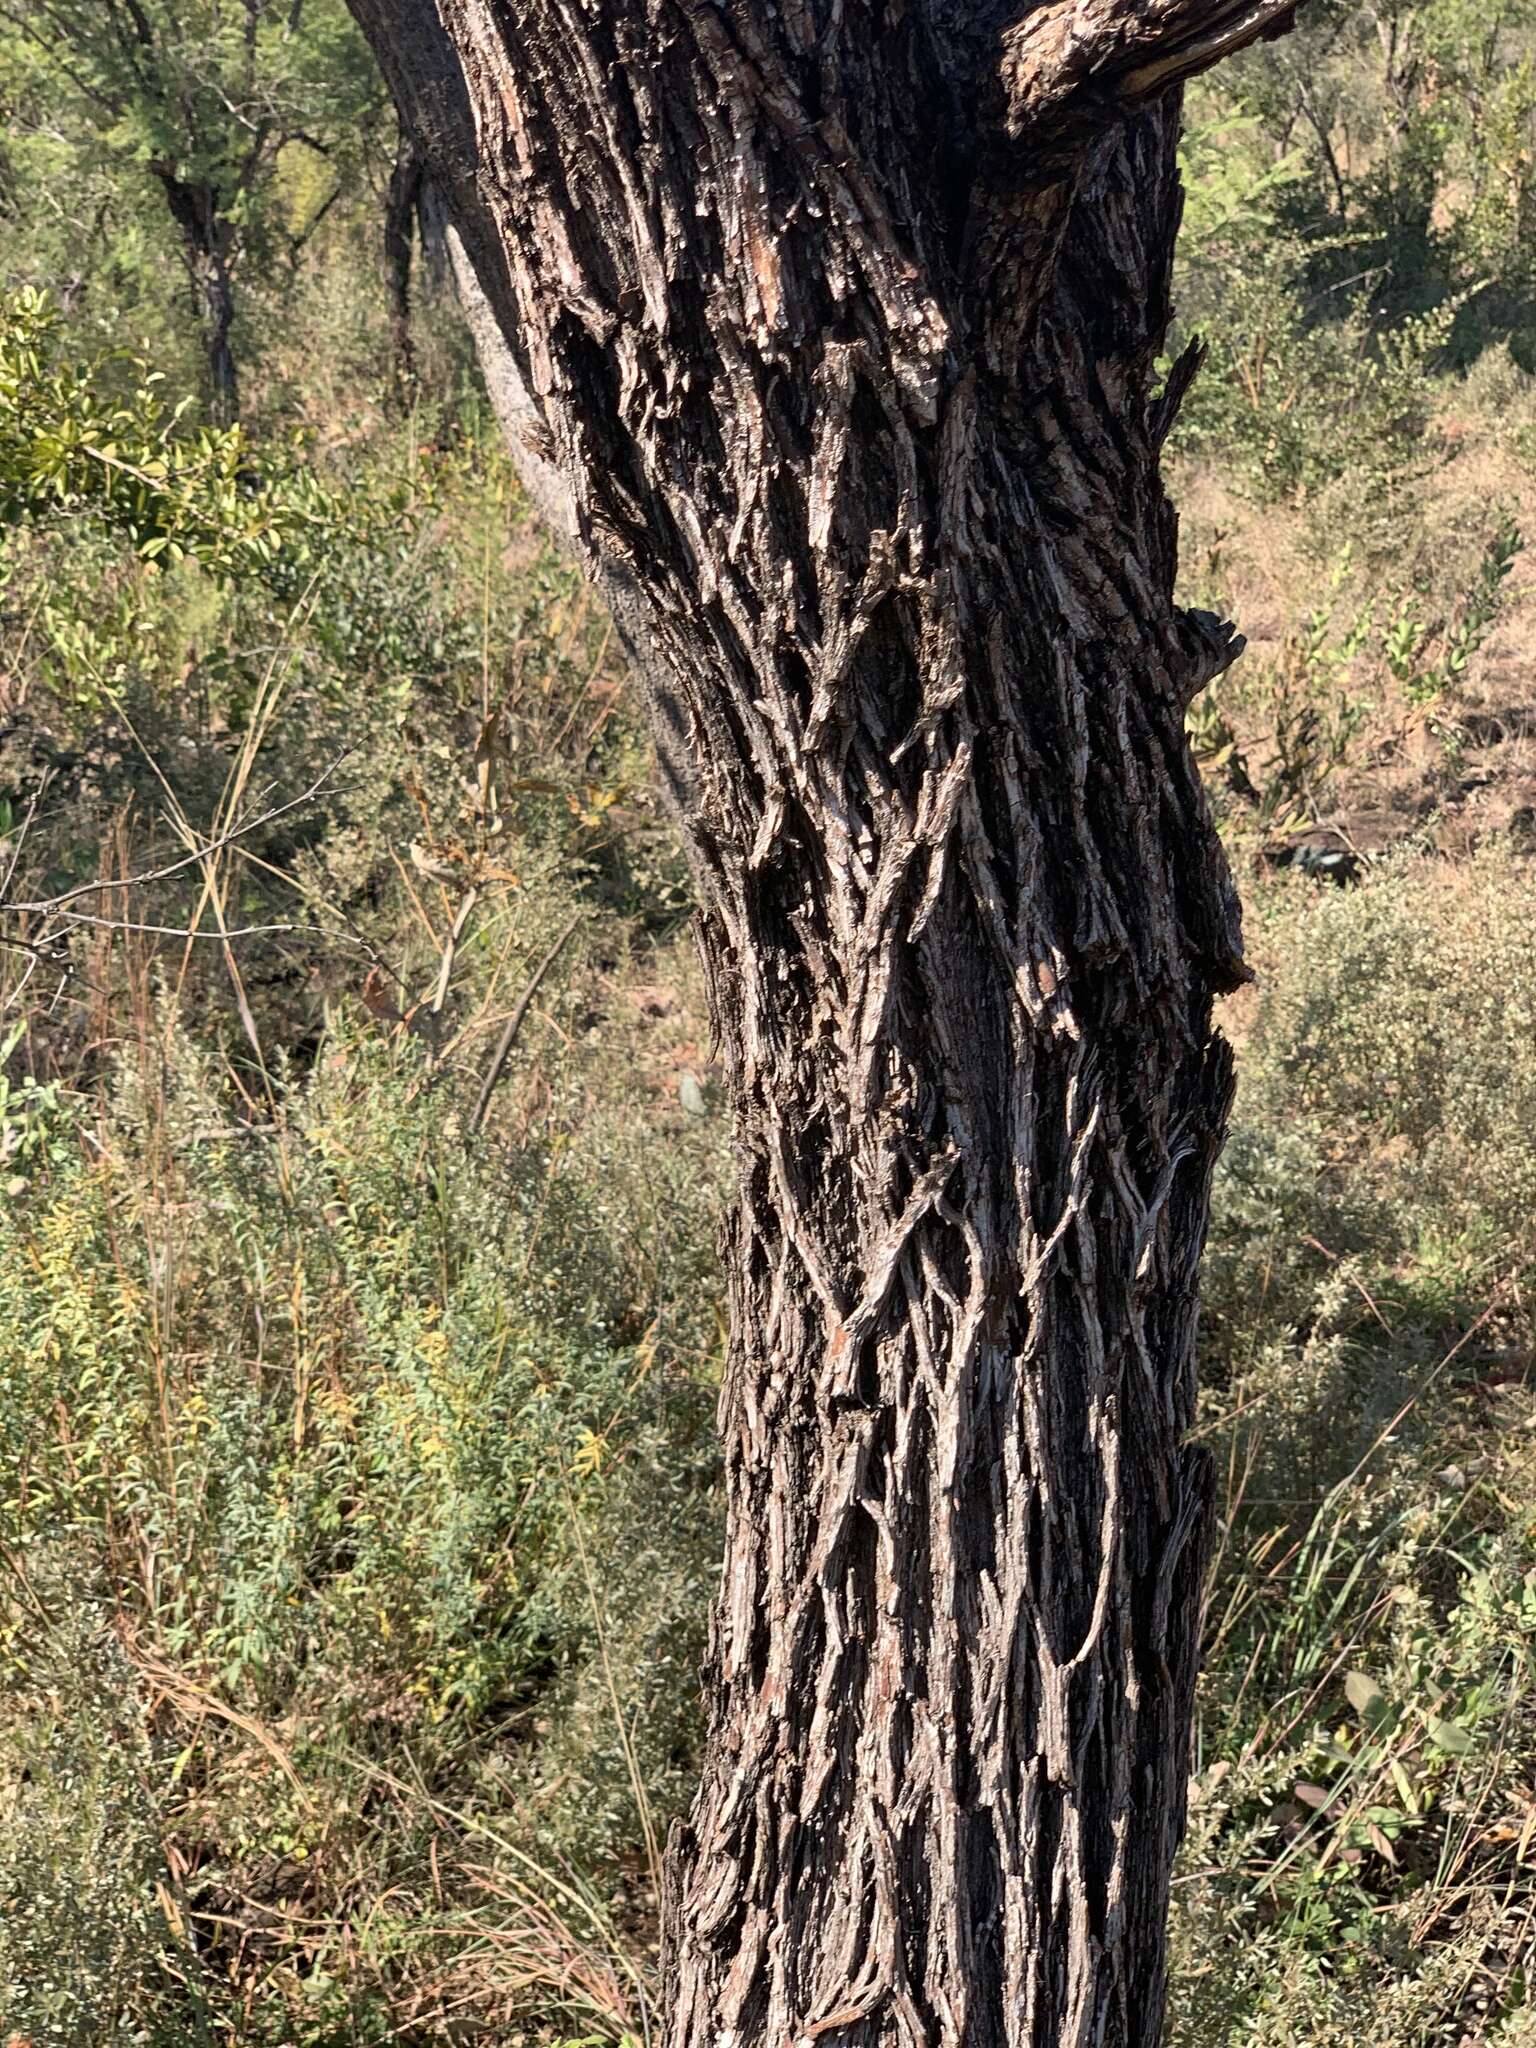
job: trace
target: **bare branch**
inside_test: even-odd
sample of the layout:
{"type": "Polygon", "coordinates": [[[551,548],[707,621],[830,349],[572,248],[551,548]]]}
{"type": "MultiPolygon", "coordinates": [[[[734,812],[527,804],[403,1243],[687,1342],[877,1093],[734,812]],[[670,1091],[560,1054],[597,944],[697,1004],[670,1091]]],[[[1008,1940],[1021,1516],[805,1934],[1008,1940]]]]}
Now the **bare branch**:
{"type": "Polygon", "coordinates": [[[4,905],[6,897],[16,874],[26,842],[35,819],[49,776],[45,775],[30,799],[26,813],[16,833],[4,879],[0,884],[0,906],[4,905]]]}
{"type": "Polygon", "coordinates": [[[0,904],[0,908],[12,914],[55,915],[83,897],[114,889],[131,889],[163,881],[251,835],[263,827],[315,800],[350,754],[344,754],[331,763],[315,781],[300,794],[239,825],[157,870],[118,878],[101,878],[79,885],[55,897],[0,904]]]}
{"type": "Polygon", "coordinates": [[[323,927],[292,922],[277,922],[232,928],[227,932],[148,922],[125,918],[110,918],[71,910],[61,913],[65,924],[98,930],[219,943],[229,940],[272,935],[318,934],[328,937],[349,936],[327,932],[323,927]]]}

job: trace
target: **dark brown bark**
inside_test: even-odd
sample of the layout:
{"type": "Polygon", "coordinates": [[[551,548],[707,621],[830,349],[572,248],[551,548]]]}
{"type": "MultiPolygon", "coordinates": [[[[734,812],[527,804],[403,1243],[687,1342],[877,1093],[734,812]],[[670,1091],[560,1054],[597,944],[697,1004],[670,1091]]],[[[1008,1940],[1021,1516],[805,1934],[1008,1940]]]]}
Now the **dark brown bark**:
{"type": "Polygon", "coordinates": [[[416,224],[423,179],[422,163],[408,130],[402,124],[385,201],[383,248],[389,315],[392,378],[396,396],[409,404],[417,388],[417,369],[412,331],[412,279],[416,224]]]}
{"type": "Polygon", "coordinates": [[[1175,526],[1157,454],[1193,359],[1158,389],[1178,205],[1172,84],[1291,15],[1277,0],[1077,0],[1015,8],[874,0],[353,0],[455,222],[504,423],[542,503],[584,549],[643,665],[697,868],[700,933],[736,1122],[742,1187],[728,1237],[733,1346],[720,1410],[727,1484],[726,1568],[712,1639],[704,1784],[672,1851],[667,1975],[676,2048],[804,2043],[1152,2048],[1162,2021],[1168,1871],[1182,1825],[1209,1477],[1183,1438],[1193,1410],[1196,1273],[1231,1082],[1211,996],[1242,978],[1237,906],[1182,728],[1189,697],[1236,653],[1229,630],[1174,606],[1175,526]]]}
{"type": "Polygon", "coordinates": [[[221,212],[217,190],[206,181],[182,179],[163,166],[156,167],[171,215],[181,235],[183,254],[196,296],[203,332],[213,414],[227,424],[238,415],[239,387],[232,339],[235,311],[232,269],[235,250],[234,224],[221,212]]]}

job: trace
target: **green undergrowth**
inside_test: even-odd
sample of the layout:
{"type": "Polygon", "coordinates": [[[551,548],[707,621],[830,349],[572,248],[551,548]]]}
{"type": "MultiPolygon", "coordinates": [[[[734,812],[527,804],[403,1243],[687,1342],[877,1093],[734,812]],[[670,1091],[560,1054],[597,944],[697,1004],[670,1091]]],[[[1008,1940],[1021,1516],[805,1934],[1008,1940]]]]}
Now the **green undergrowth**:
{"type": "MultiPolygon", "coordinates": [[[[696,1669],[716,1538],[708,1391],[719,1340],[709,1221],[719,1183],[713,1124],[651,1103],[622,1071],[624,1040],[590,1021],[595,961],[576,955],[549,998],[572,1047],[543,1072],[553,1100],[527,1133],[513,1116],[471,1142],[451,1075],[434,1076],[413,1038],[339,1006],[304,1069],[274,1078],[275,1102],[254,1122],[165,995],[87,1090],[20,1084],[6,1101],[13,1187],[0,1259],[0,1415],[5,1431],[4,1966],[8,2015],[42,2041],[428,2042],[452,2009],[497,2026],[616,2040],[642,2025],[654,1957],[648,1859],[694,1768],[696,1669]]],[[[1495,849],[1465,868],[1406,856],[1347,893],[1300,877],[1251,891],[1260,995],[1238,1024],[1244,1081],[1208,1258],[1203,1434],[1223,1479],[1189,1838],[1175,1894],[1176,2043],[1448,2043],[1521,2039],[1536,1813],[1530,1646],[1536,1626],[1536,1408],[1526,1387],[1536,1165],[1536,915],[1525,862],[1495,849]]]]}
{"type": "Polygon", "coordinates": [[[1536,1851],[1536,1406],[1529,1389],[1536,1248],[1536,904],[1528,863],[1493,850],[1459,871],[1426,857],[1400,859],[1348,893],[1302,881],[1256,895],[1262,995],[1241,1043],[1243,1083],[1206,1269],[1204,1436],[1216,1453],[1225,1497],[1210,1599],[1190,1834],[1175,1895],[1178,1978],[1173,2039],[1180,2044],[1414,2045],[1525,2039],[1536,1851]]]}
{"type": "Polygon", "coordinates": [[[495,1873],[498,1833],[522,1856],[602,1864],[644,1835],[651,1808],[675,1806],[690,1753],[676,1722],[697,1662],[711,1519],[707,1400],[682,1360],[700,1345],[699,1162],[648,1153],[633,1129],[596,1115],[534,1143],[467,1145],[441,1100],[395,1069],[388,1048],[337,1023],[309,1075],[280,1088],[275,1115],[252,1127],[164,1007],[155,1032],[86,1104],[39,1108],[50,1162],[10,1199],[0,1261],[4,1746],[7,1808],[0,2006],[39,2040],[111,2039],[109,2008],[131,2009],[144,2039],[180,2039],[194,1998],[228,2027],[225,1975],[253,1963],[242,1927],[261,1937],[272,2021],[319,2040],[338,1985],[367,2014],[376,1980],[425,2005],[451,1943],[428,1932],[434,1889],[471,1930],[481,1860],[495,1873]],[[106,1854],[120,1815],[148,1847],[149,1864],[106,1854]]]}
{"type": "Polygon", "coordinates": [[[646,2023],[659,1837],[688,1790],[717,1509],[711,1416],[721,1343],[713,1223],[724,1158],[685,936],[686,891],[603,617],[529,524],[476,405],[368,419],[295,470],[293,443],[196,430],[128,358],[72,367],[60,325],[27,301],[8,332],[14,351],[49,351],[54,437],[37,432],[36,363],[0,391],[0,447],[12,481],[2,642],[16,703],[0,768],[0,1003],[0,2035],[58,2044],[229,2042],[286,2048],[537,2031],[614,2039],[646,2023]],[[155,484],[124,495],[96,454],[108,425],[155,484]]]}

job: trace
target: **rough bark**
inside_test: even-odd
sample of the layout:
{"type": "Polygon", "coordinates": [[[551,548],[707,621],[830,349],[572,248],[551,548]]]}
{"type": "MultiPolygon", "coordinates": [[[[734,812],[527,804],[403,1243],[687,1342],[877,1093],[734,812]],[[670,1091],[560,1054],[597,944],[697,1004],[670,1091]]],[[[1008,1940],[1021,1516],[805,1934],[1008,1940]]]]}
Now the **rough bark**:
{"type": "Polygon", "coordinates": [[[1168,1872],[1183,1820],[1209,1478],[1191,1447],[1197,1267],[1231,1080],[1211,998],[1243,977],[1237,906],[1182,728],[1188,699],[1237,652],[1229,628],[1174,606],[1175,525],[1157,455],[1194,358],[1158,386],[1178,199],[1176,81],[1291,14],[1272,0],[1077,0],[1013,9],[940,0],[353,0],[457,226],[513,447],[617,604],[671,749],[700,893],[699,927],[740,1148],[740,1197],[728,1232],[733,1341],[720,1412],[727,1488],[726,1568],[712,1636],[704,1785],[671,1853],[667,1970],[673,2043],[1152,2048],[1162,2025],[1168,1872]]]}
{"type": "Polygon", "coordinates": [[[183,254],[196,296],[202,325],[214,417],[227,424],[237,416],[239,403],[238,378],[232,340],[235,311],[232,269],[235,240],[234,226],[220,211],[218,192],[208,182],[182,179],[163,166],[156,167],[171,215],[181,235],[183,254]]]}
{"type": "Polygon", "coordinates": [[[409,404],[417,389],[417,368],[412,328],[412,282],[416,224],[423,183],[423,165],[408,130],[402,126],[385,198],[383,244],[385,279],[388,303],[392,377],[396,399],[409,404]]]}

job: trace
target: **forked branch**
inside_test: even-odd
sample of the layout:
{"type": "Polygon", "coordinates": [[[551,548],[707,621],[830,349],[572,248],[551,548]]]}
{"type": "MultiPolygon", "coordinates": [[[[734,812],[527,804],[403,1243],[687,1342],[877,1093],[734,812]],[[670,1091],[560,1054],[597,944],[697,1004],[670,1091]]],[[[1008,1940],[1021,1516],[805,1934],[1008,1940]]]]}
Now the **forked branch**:
{"type": "Polygon", "coordinates": [[[1302,0],[1051,0],[1005,33],[1002,78],[1008,102],[1008,126],[1014,136],[1071,131],[1081,120],[1089,124],[1108,107],[1138,104],[1251,43],[1287,32],[1302,0]]]}

